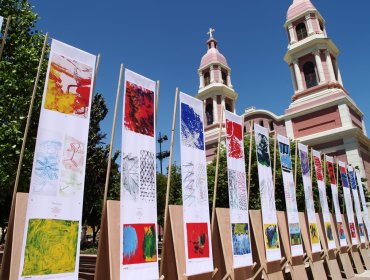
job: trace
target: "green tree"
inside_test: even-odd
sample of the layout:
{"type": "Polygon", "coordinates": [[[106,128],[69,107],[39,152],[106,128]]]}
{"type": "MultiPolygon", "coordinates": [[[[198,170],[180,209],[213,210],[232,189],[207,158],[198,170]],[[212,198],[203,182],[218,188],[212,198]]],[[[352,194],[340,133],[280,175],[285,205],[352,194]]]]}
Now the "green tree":
{"type": "MultiPolygon", "coordinates": [[[[44,40],[43,34],[35,29],[38,16],[33,10],[29,2],[24,0],[2,0],[0,3],[0,15],[5,17],[12,16],[3,56],[0,62],[0,168],[0,203],[2,206],[0,213],[0,228],[6,226],[9,215],[12,194],[19,157],[30,100],[44,40]]],[[[37,88],[36,96],[22,168],[22,172],[20,178],[19,191],[28,191],[29,186],[38,121],[45,74],[47,66],[47,60],[45,59],[41,70],[40,81],[37,88]]]]}

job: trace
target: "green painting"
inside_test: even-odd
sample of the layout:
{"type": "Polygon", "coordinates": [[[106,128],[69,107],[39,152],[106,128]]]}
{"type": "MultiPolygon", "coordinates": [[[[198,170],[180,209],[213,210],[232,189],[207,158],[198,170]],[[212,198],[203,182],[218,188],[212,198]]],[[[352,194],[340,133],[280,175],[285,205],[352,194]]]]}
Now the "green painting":
{"type": "Polygon", "coordinates": [[[79,223],[78,221],[57,220],[49,219],[30,219],[28,227],[23,270],[21,276],[29,276],[55,274],[66,273],[75,271],[75,266],[77,246],[79,223]]]}

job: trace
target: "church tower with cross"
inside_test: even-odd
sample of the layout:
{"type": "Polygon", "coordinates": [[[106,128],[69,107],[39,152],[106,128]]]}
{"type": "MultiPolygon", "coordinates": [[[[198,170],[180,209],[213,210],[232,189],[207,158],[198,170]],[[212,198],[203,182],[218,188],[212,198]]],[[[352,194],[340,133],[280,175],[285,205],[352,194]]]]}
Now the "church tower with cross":
{"type": "Polygon", "coordinates": [[[221,111],[224,107],[227,111],[235,112],[235,105],[238,95],[234,90],[231,81],[231,69],[228,64],[226,58],[220,52],[218,48],[218,43],[212,34],[216,31],[210,27],[208,34],[209,38],[207,42],[208,49],[206,53],[202,58],[198,71],[200,83],[198,93],[196,97],[204,102],[205,114],[205,131],[207,158],[209,159],[213,157],[217,144],[219,124],[221,116],[221,111]]]}

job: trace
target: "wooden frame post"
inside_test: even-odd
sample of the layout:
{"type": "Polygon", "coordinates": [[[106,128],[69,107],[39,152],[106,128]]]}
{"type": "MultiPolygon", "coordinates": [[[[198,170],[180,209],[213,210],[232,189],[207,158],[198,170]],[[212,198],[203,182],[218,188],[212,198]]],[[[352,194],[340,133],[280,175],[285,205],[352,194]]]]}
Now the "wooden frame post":
{"type": "Polygon", "coordinates": [[[175,98],[174,105],[174,109],[172,126],[171,135],[170,154],[169,161],[167,177],[167,181],[166,196],[164,214],[164,231],[162,241],[161,263],[160,264],[160,275],[162,278],[163,274],[163,261],[165,249],[165,242],[167,227],[168,205],[169,205],[170,183],[171,179],[172,163],[173,152],[174,136],[176,119],[177,111],[178,96],[180,91],[179,88],[176,88],[175,98]]]}

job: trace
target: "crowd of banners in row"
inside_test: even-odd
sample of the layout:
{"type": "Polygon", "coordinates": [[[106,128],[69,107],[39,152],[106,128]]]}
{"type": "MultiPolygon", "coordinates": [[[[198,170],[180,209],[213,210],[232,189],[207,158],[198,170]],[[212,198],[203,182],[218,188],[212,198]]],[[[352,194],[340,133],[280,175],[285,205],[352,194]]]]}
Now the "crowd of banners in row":
{"type": "MultiPolygon", "coordinates": [[[[88,134],[95,70],[96,56],[87,53],[58,41],[52,40],[33,163],[30,190],[23,243],[19,279],[41,279],[53,277],[64,279],[78,279],[80,235],[88,134]]],[[[155,124],[157,87],[155,82],[126,69],[123,108],[121,173],[120,228],[120,264],[120,279],[158,279],[158,234],[157,221],[155,124]]],[[[180,92],[180,130],[184,241],[187,276],[213,271],[213,259],[209,210],[204,125],[204,110],[202,101],[180,92]]],[[[243,138],[243,117],[225,111],[231,242],[234,268],[252,265],[252,252],[248,206],[249,195],[247,190],[243,138]]],[[[269,134],[267,129],[256,124],[254,126],[265,246],[267,261],[281,260],[281,254],[275,202],[275,189],[273,180],[269,145],[269,134]]],[[[370,223],[366,211],[365,198],[359,171],[339,161],[339,165],[352,243],[356,244],[359,235],[361,243],[365,241],[365,224],[370,238],[370,223]],[[353,193],[358,229],[357,233],[351,197],[350,184],[353,193]]],[[[303,255],[303,251],[289,139],[277,134],[283,179],[292,256],[303,255]]],[[[317,252],[321,250],[315,213],[307,145],[299,144],[298,148],[303,180],[306,206],[309,224],[312,251],[317,252]]],[[[326,236],[330,249],[335,246],[331,224],[320,152],[313,151],[313,155],[326,236]]],[[[332,191],[337,228],[341,246],[347,245],[339,204],[337,183],[335,178],[333,158],[327,156],[326,161],[332,191]]]]}

